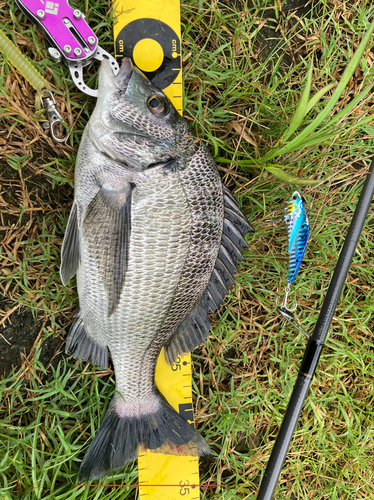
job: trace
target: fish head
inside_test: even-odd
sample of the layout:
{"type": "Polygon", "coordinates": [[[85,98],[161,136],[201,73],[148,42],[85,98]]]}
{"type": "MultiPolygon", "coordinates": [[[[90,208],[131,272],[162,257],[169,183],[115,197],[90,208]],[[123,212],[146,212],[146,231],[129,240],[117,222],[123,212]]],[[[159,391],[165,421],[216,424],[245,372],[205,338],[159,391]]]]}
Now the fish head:
{"type": "Polygon", "coordinates": [[[130,59],[124,58],[120,71],[116,76],[112,73],[110,61],[104,60],[101,65],[99,79],[99,87],[97,103],[89,123],[89,131],[92,142],[99,151],[115,160],[126,163],[129,167],[138,170],[143,170],[153,165],[189,156],[195,146],[194,138],[185,122],[164,92],[156,86],[137,68],[133,65],[130,59]]]}
{"type": "Polygon", "coordinates": [[[298,191],[294,191],[289,201],[290,202],[297,202],[300,198],[301,200],[301,196],[299,192],[298,191]]]}
{"type": "Polygon", "coordinates": [[[300,208],[300,202],[302,205],[302,199],[300,193],[296,190],[291,196],[287,202],[287,203],[285,207],[285,215],[291,215],[296,213],[300,208]]]}

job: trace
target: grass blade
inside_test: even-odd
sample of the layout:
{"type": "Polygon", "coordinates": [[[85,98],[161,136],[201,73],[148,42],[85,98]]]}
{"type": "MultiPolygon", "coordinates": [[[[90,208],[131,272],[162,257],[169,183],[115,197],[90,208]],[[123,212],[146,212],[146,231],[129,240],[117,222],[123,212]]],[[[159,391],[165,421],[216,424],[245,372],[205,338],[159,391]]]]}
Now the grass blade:
{"type": "Polygon", "coordinates": [[[280,142],[283,142],[289,138],[300,126],[307,112],[309,98],[312,79],[313,63],[311,61],[307,74],[306,84],[298,105],[296,110],[291,120],[289,127],[283,136],[280,142]]]}
{"type": "MultiPolygon", "coordinates": [[[[333,94],[322,111],[318,114],[313,122],[309,125],[292,140],[288,143],[283,145],[280,149],[275,148],[265,155],[262,159],[263,161],[267,161],[281,155],[287,154],[303,147],[307,138],[325,121],[342,94],[359,63],[366,46],[372,35],[374,30],[374,20],[371,24],[369,29],[360,43],[354,55],[348,64],[333,94]]],[[[323,129],[326,130],[329,126],[328,122],[323,129]]]]}
{"type": "Polygon", "coordinates": [[[313,185],[321,184],[321,180],[304,179],[290,175],[280,168],[279,167],[267,166],[265,165],[264,167],[268,172],[272,174],[281,181],[286,182],[292,184],[304,186],[313,185]]]}

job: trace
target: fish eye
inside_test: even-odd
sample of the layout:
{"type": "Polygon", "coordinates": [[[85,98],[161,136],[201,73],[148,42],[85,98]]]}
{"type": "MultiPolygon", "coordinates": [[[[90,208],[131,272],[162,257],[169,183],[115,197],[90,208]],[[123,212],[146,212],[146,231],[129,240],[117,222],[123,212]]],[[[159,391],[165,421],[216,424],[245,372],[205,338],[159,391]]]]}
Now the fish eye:
{"type": "Polygon", "coordinates": [[[163,116],[165,115],[167,111],[167,107],[166,102],[162,97],[156,94],[150,96],[147,101],[147,106],[151,113],[159,117],[163,116]]]}
{"type": "Polygon", "coordinates": [[[297,195],[293,195],[292,199],[295,200],[299,197],[297,195]]]}

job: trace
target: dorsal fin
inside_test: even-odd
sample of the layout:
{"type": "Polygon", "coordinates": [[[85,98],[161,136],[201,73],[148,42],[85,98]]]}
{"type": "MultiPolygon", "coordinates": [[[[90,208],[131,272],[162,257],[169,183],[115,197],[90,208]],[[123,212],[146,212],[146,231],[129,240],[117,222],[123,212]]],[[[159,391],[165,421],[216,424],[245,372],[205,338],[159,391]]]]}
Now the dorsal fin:
{"type": "Polygon", "coordinates": [[[228,189],[223,187],[224,199],[224,215],[222,239],[215,266],[208,284],[202,297],[190,314],[183,320],[174,334],[169,340],[165,347],[166,358],[169,364],[173,363],[179,355],[191,351],[197,346],[204,342],[209,335],[210,328],[209,311],[214,312],[219,308],[228,292],[228,288],[235,283],[233,275],[237,273],[236,265],[238,261],[244,259],[240,251],[249,247],[243,238],[246,234],[254,231],[248,223],[228,189]]]}

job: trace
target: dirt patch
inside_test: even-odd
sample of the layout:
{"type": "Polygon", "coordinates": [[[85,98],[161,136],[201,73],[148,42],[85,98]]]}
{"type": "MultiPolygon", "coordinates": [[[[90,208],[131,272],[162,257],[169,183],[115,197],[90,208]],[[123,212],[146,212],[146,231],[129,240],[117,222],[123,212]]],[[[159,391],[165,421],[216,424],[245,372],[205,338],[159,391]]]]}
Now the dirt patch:
{"type": "MultiPolygon", "coordinates": [[[[296,30],[300,20],[306,17],[310,17],[313,4],[313,0],[288,0],[282,3],[282,9],[270,7],[265,10],[263,18],[266,21],[260,30],[255,43],[259,60],[265,62],[271,54],[278,54],[282,59],[282,67],[291,67],[299,62],[305,51],[305,41],[301,38],[290,35],[296,30]]],[[[276,57],[274,57],[271,62],[276,63],[276,57]]]]}
{"type": "MultiPolygon", "coordinates": [[[[57,363],[61,356],[62,342],[61,338],[50,336],[47,338],[43,339],[43,329],[49,326],[44,320],[35,320],[31,312],[26,310],[12,313],[10,317],[10,323],[0,329],[0,378],[7,376],[12,369],[20,367],[26,363],[31,363],[38,344],[41,343],[41,351],[39,357],[39,361],[46,367],[52,362],[57,363]]],[[[9,312],[9,306],[5,300],[0,303],[0,311],[9,312]]]]}

